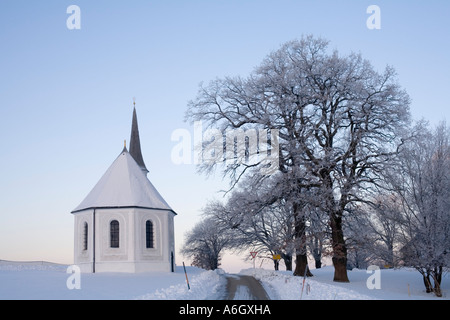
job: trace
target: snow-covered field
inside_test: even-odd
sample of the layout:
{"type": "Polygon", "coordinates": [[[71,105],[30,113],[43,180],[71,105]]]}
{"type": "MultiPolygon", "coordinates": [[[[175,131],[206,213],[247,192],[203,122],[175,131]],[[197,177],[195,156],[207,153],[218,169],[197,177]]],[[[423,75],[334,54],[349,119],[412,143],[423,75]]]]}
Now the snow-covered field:
{"type": "Polygon", "coordinates": [[[225,277],[221,276],[222,271],[207,271],[193,267],[186,267],[191,290],[187,289],[186,280],[183,267],[177,267],[175,273],[160,272],[132,274],[124,273],[110,273],[80,274],[80,289],[68,289],[67,281],[74,283],[70,278],[73,274],[67,272],[67,265],[61,265],[44,262],[13,262],[0,260],[0,300],[11,299],[90,299],[188,299],[199,300],[220,298],[224,293],[224,288],[226,281],[225,277]]]}
{"type": "Polygon", "coordinates": [[[260,280],[272,299],[289,300],[334,300],[370,300],[374,299],[389,300],[407,300],[450,299],[450,275],[446,274],[442,281],[443,298],[438,298],[431,294],[426,294],[421,275],[413,269],[406,268],[398,269],[384,269],[380,270],[380,289],[368,289],[367,284],[367,280],[374,272],[367,273],[367,270],[359,270],[355,269],[348,272],[350,283],[337,283],[332,281],[334,270],[332,267],[326,267],[321,269],[311,270],[314,276],[305,280],[305,284],[303,286],[303,277],[296,277],[292,276],[292,272],[257,269],[250,269],[242,270],[241,273],[251,275],[260,280]]]}
{"type": "MultiPolygon", "coordinates": [[[[137,274],[113,273],[80,274],[80,289],[68,289],[67,280],[73,275],[66,272],[68,266],[39,262],[31,263],[0,261],[0,299],[146,299],[173,299],[177,300],[188,299],[196,300],[219,299],[225,295],[226,277],[222,270],[206,271],[193,267],[187,267],[190,286],[188,291],[184,272],[182,267],[177,267],[175,273],[147,273],[137,274]]],[[[368,290],[366,282],[371,275],[364,270],[349,271],[350,284],[332,282],[333,270],[330,266],[317,270],[312,270],[314,277],[308,278],[303,286],[303,278],[293,277],[290,272],[261,269],[242,269],[241,274],[252,275],[259,279],[272,299],[290,300],[303,298],[303,300],[324,299],[338,300],[347,299],[446,299],[450,299],[450,277],[447,273],[442,280],[443,298],[437,298],[433,295],[425,293],[420,273],[411,269],[381,270],[380,278],[381,289],[368,290]],[[300,295],[304,286],[303,295],[300,295]]]]}

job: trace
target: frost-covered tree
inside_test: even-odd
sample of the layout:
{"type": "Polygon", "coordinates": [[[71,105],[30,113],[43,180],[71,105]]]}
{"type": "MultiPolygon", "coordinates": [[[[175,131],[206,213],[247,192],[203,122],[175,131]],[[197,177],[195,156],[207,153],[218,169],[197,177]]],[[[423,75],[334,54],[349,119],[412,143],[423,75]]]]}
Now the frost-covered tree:
{"type": "MultiPolygon", "coordinates": [[[[409,96],[397,85],[395,71],[389,66],[381,74],[358,54],[340,55],[337,51],[329,52],[328,41],[309,36],[285,44],[278,50],[268,55],[257,69],[247,77],[228,77],[211,81],[208,85],[200,87],[197,97],[190,102],[186,117],[192,121],[201,121],[210,128],[215,128],[224,132],[228,129],[239,129],[278,130],[278,170],[290,177],[288,194],[293,195],[319,189],[320,198],[313,201],[328,217],[331,230],[332,261],[335,268],[334,280],[348,282],[346,267],[347,261],[347,250],[343,229],[344,212],[350,203],[359,200],[361,190],[377,183],[384,164],[395,153],[400,142],[399,131],[409,119],[409,96]]],[[[208,173],[222,163],[223,173],[231,178],[233,186],[253,168],[268,166],[267,161],[255,161],[250,164],[243,161],[237,161],[231,164],[224,161],[204,161],[199,166],[200,171],[208,173]]],[[[296,221],[295,229],[304,233],[306,220],[305,211],[306,204],[301,197],[296,200],[292,196],[291,201],[296,221]]]]}
{"type": "Polygon", "coordinates": [[[184,246],[181,251],[181,254],[192,259],[192,265],[208,270],[216,270],[220,265],[221,255],[224,249],[229,247],[232,238],[229,236],[227,231],[219,228],[213,219],[204,219],[196,224],[185,236],[184,246]]]}
{"type": "MultiPolygon", "coordinates": [[[[265,255],[269,257],[279,254],[284,261],[287,270],[292,270],[292,257],[296,249],[294,218],[292,207],[289,202],[280,197],[280,189],[277,189],[275,179],[267,179],[263,185],[253,184],[254,179],[245,179],[239,187],[233,191],[225,203],[219,201],[215,201],[208,203],[203,212],[209,218],[213,219],[220,228],[231,230],[229,234],[233,239],[230,245],[235,249],[257,251],[259,256],[265,255]]],[[[278,268],[278,262],[274,261],[275,270],[278,268]]]]}
{"type": "Polygon", "coordinates": [[[345,219],[344,230],[346,237],[346,242],[348,253],[347,267],[350,269],[354,268],[363,269],[367,268],[371,264],[374,259],[372,254],[373,250],[371,248],[375,242],[373,235],[370,229],[370,222],[369,217],[366,212],[356,211],[352,211],[352,214],[345,219]]]}
{"type": "Polygon", "coordinates": [[[398,249],[401,232],[401,223],[400,225],[402,205],[401,199],[394,193],[379,189],[374,195],[366,199],[364,203],[360,203],[352,208],[353,213],[352,218],[347,220],[346,227],[347,242],[351,243],[352,257],[352,266],[359,268],[366,268],[369,264],[386,265],[395,267],[399,264],[398,249]]]}
{"type": "Polygon", "coordinates": [[[316,207],[310,205],[308,216],[306,235],[307,246],[311,255],[313,256],[315,263],[315,268],[318,269],[322,267],[322,260],[323,256],[328,255],[329,239],[330,230],[327,215],[316,207]]]}
{"type": "Polygon", "coordinates": [[[400,238],[401,200],[399,197],[394,194],[385,195],[381,194],[374,201],[371,205],[366,207],[369,215],[369,232],[372,236],[373,242],[367,246],[375,259],[391,267],[396,267],[399,262],[397,251],[400,238]]]}
{"type": "Polygon", "coordinates": [[[442,296],[440,285],[444,269],[450,265],[450,130],[445,123],[440,124],[434,131],[429,129],[425,123],[419,123],[415,128],[415,136],[405,144],[399,158],[399,165],[396,172],[392,173],[390,182],[402,199],[403,208],[401,216],[402,241],[403,247],[401,251],[405,265],[414,267],[422,274],[427,292],[433,292],[438,296],[442,296]]]}

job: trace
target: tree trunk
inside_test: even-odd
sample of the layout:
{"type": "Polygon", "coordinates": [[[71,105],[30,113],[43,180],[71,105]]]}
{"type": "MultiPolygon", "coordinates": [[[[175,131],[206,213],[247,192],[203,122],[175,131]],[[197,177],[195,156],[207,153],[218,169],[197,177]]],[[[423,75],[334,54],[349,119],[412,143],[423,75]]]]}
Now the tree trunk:
{"type": "Polygon", "coordinates": [[[388,267],[394,267],[396,266],[394,256],[394,247],[393,242],[390,242],[388,245],[388,261],[385,262],[390,266],[388,267]]]}
{"type": "Polygon", "coordinates": [[[292,255],[282,255],[282,257],[284,261],[286,268],[287,271],[292,271],[292,255]]]}
{"type": "Polygon", "coordinates": [[[433,292],[437,297],[442,297],[442,293],[440,285],[441,281],[442,273],[442,267],[435,267],[434,270],[427,269],[423,270],[422,268],[415,268],[421,273],[423,277],[423,281],[426,289],[426,292],[429,293],[433,292]],[[430,277],[433,278],[434,286],[433,288],[433,286],[430,277]]]}
{"type": "Polygon", "coordinates": [[[316,269],[320,269],[321,267],[322,246],[318,241],[316,237],[315,243],[315,247],[312,251],[314,252],[312,252],[315,262],[315,267],[316,269]],[[319,247],[320,244],[320,249],[319,247]]]}
{"type": "Polygon", "coordinates": [[[319,235],[312,235],[313,237],[312,245],[311,243],[310,246],[311,254],[312,254],[315,261],[315,267],[316,269],[320,269],[321,267],[321,260],[323,247],[321,239],[320,242],[318,236],[319,235]],[[312,250],[311,248],[312,246],[312,250]]]}
{"type": "Polygon", "coordinates": [[[442,297],[442,293],[440,285],[441,284],[442,274],[442,266],[438,266],[440,267],[435,267],[433,271],[432,270],[431,275],[434,281],[434,286],[433,291],[437,297],[442,297]]]}
{"type": "Polygon", "coordinates": [[[317,260],[316,258],[315,263],[315,267],[316,269],[320,269],[322,264],[320,259],[317,260]]]}
{"type": "Polygon", "coordinates": [[[437,297],[442,297],[442,293],[439,281],[437,281],[437,280],[434,276],[433,274],[434,283],[434,287],[433,291],[437,297]]]}
{"type": "Polygon", "coordinates": [[[440,284],[441,284],[443,268],[442,266],[438,266],[440,267],[435,267],[434,272],[436,276],[436,279],[440,286],[440,284]]]}
{"type": "Polygon", "coordinates": [[[274,270],[277,271],[279,270],[279,260],[274,259],[273,262],[274,260],[274,270]]]}
{"type": "Polygon", "coordinates": [[[304,254],[297,254],[296,257],[296,267],[294,272],[294,276],[303,276],[312,277],[313,275],[310,271],[307,262],[307,257],[306,253],[304,254]]]}
{"type": "Polygon", "coordinates": [[[294,273],[295,276],[304,276],[305,274],[309,277],[314,276],[309,270],[307,261],[306,238],[306,232],[305,234],[306,227],[305,218],[301,210],[300,206],[296,202],[293,207],[295,216],[295,239],[297,244],[296,253],[296,267],[294,273]]]}
{"type": "Polygon", "coordinates": [[[342,225],[342,215],[332,212],[330,215],[330,222],[332,233],[332,242],[333,254],[332,261],[335,269],[333,281],[340,282],[349,282],[347,274],[347,250],[343,234],[342,225]]]}
{"type": "Polygon", "coordinates": [[[422,273],[423,277],[423,281],[426,289],[426,292],[429,293],[433,291],[430,279],[430,276],[428,271],[424,271],[426,272],[422,273]]]}

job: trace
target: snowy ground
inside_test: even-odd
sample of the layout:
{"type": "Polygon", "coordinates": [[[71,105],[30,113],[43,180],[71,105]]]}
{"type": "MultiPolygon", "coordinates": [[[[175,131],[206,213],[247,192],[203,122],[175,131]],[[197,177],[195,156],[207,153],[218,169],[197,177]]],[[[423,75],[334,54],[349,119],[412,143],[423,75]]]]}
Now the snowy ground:
{"type": "Polygon", "coordinates": [[[302,277],[293,277],[292,272],[267,270],[261,269],[248,269],[240,271],[243,274],[253,275],[262,282],[271,299],[282,300],[319,300],[370,300],[374,299],[387,300],[407,300],[450,299],[450,275],[447,273],[442,282],[443,298],[437,298],[432,294],[426,294],[421,275],[417,271],[408,268],[398,269],[384,269],[380,270],[380,289],[368,289],[366,282],[373,272],[369,273],[365,270],[354,270],[348,272],[350,283],[337,283],[332,281],[334,270],[331,266],[320,269],[312,270],[313,277],[307,278],[304,285],[302,277]],[[303,288],[303,296],[301,293],[303,288]]]}
{"type": "Polygon", "coordinates": [[[177,267],[175,273],[160,272],[132,274],[124,273],[108,273],[80,274],[80,289],[68,290],[67,281],[72,274],[66,273],[68,266],[48,263],[36,262],[29,263],[0,261],[0,300],[11,299],[59,299],[85,299],[89,300],[106,299],[203,299],[217,299],[224,295],[225,277],[221,276],[222,271],[212,272],[193,267],[186,267],[191,290],[187,289],[185,274],[182,267],[177,267]]]}
{"type": "MultiPolygon", "coordinates": [[[[0,299],[153,299],[199,300],[214,299],[220,299],[225,296],[226,278],[223,270],[207,271],[192,267],[187,267],[190,286],[188,290],[184,273],[182,267],[177,267],[175,273],[147,273],[137,274],[113,273],[81,274],[80,279],[81,288],[69,290],[66,283],[71,274],[66,273],[67,266],[40,262],[28,263],[0,261],[0,299]]],[[[332,282],[333,270],[330,266],[317,270],[312,270],[314,277],[306,279],[302,297],[301,292],[304,278],[294,277],[289,272],[260,269],[250,269],[242,270],[241,274],[252,275],[261,281],[271,299],[294,300],[302,298],[303,300],[326,299],[336,300],[349,299],[421,299],[450,299],[450,275],[446,274],[442,280],[443,298],[437,298],[425,292],[420,274],[412,269],[380,270],[381,289],[368,290],[366,282],[371,275],[364,270],[349,271],[350,283],[336,283],[332,282]]]]}

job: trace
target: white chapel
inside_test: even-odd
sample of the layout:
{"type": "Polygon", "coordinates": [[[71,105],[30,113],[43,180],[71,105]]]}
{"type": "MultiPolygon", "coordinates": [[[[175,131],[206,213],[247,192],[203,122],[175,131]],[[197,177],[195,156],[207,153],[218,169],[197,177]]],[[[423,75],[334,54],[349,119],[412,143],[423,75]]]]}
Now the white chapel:
{"type": "Polygon", "coordinates": [[[71,212],[74,216],[74,263],[79,266],[82,272],[90,273],[101,272],[137,272],[160,271],[173,272],[175,267],[174,254],[175,247],[174,240],[174,218],[176,214],[159,193],[147,177],[148,171],[142,157],[136,111],[135,107],[133,113],[131,135],[128,152],[126,145],[118,156],[84,200],[71,212]]]}

